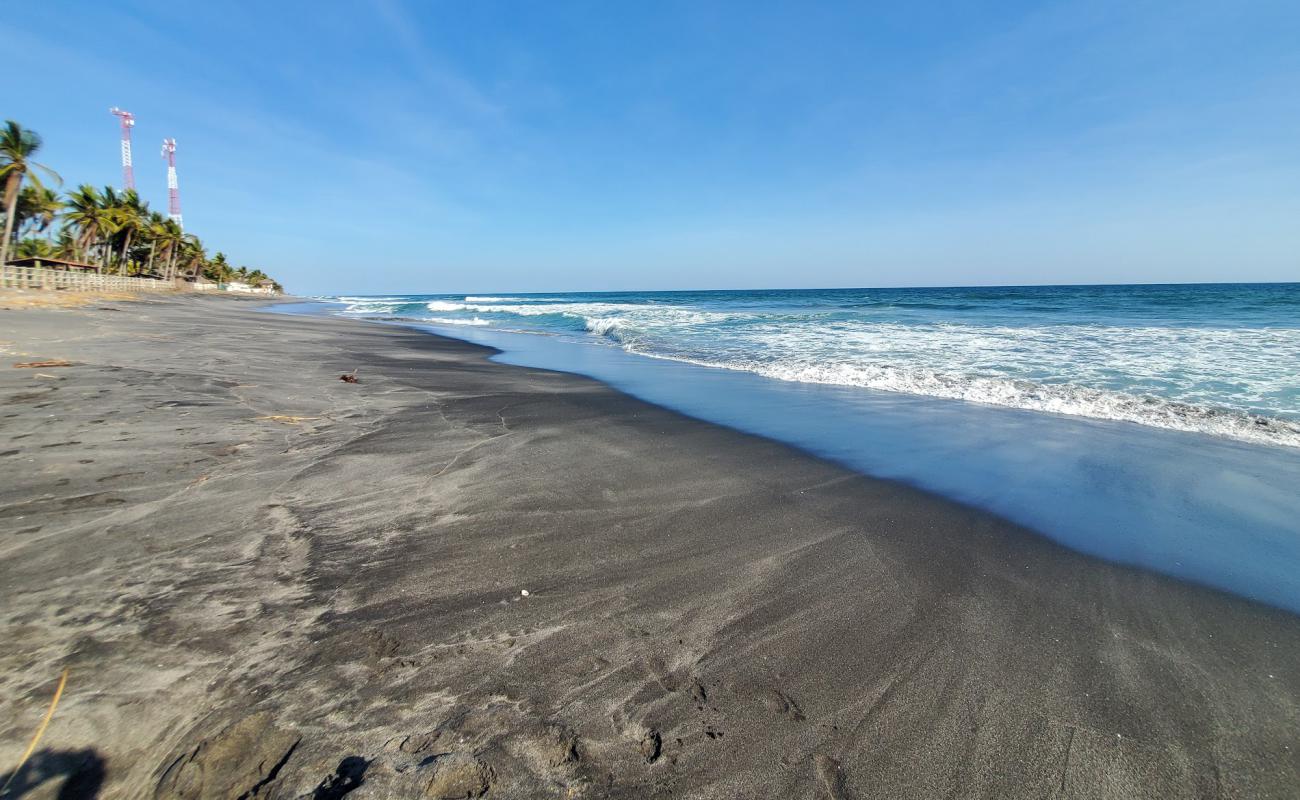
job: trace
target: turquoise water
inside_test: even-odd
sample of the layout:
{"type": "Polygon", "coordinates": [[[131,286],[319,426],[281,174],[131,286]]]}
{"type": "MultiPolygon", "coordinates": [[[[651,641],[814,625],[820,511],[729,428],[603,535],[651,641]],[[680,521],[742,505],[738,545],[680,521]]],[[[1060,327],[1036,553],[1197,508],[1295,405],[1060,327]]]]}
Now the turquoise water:
{"type": "Polygon", "coordinates": [[[1300,284],[1270,286],[1075,287],[821,291],[349,297],[291,309],[385,319],[496,347],[499,361],[590,375],[643,399],[713,422],[780,440],[870,475],[898,480],[1001,514],[1077,551],[1216,588],[1293,611],[1300,605],[1300,284]]]}
{"type": "Polygon", "coordinates": [[[336,298],[343,313],[360,316],[398,317],[444,325],[546,333],[585,343],[619,347],[633,353],[753,373],[778,380],[850,386],[1192,431],[1263,443],[1300,446],[1300,284],[884,289],[482,295],[425,295],[336,298]]]}

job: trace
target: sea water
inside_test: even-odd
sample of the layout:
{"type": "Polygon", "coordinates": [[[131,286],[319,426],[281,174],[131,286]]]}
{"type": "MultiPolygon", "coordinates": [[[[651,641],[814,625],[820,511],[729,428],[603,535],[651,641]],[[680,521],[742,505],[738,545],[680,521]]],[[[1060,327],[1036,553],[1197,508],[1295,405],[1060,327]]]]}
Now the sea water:
{"type": "Polygon", "coordinates": [[[991,510],[1082,552],[1201,583],[1300,612],[1300,284],[1276,284],[547,294],[439,295],[322,298],[333,313],[406,322],[500,348],[502,361],[589,374],[646,399],[704,419],[779,439],[869,474],[903,481],[991,510]]]}

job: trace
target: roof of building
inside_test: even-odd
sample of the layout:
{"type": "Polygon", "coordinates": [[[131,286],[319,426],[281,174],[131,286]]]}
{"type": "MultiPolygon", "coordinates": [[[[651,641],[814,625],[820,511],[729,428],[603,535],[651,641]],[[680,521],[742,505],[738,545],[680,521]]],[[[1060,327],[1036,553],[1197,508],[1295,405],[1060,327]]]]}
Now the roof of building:
{"type": "Polygon", "coordinates": [[[84,269],[100,269],[97,265],[80,262],[48,256],[29,256],[20,258],[10,259],[7,265],[16,266],[56,265],[84,269]]]}

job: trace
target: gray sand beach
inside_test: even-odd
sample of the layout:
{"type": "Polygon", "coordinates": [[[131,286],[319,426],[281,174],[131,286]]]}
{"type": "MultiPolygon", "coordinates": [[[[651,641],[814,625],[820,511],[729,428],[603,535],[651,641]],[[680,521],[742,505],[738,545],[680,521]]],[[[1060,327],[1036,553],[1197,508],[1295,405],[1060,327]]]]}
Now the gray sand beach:
{"type": "Polygon", "coordinates": [[[999,518],[896,483],[865,477],[784,446],[665,411],[581,377],[491,363],[482,347],[387,325],[261,313],[257,302],[191,297],[94,303],[80,308],[0,310],[0,621],[0,784],[24,751],[66,666],[68,686],[37,751],[12,781],[8,797],[309,798],[1295,798],[1300,789],[1300,625],[1296,616],[1217,592],[1081,556],[999,518]],[[67,359],[69,367],[13,368],[39,359],[67,359]]]}

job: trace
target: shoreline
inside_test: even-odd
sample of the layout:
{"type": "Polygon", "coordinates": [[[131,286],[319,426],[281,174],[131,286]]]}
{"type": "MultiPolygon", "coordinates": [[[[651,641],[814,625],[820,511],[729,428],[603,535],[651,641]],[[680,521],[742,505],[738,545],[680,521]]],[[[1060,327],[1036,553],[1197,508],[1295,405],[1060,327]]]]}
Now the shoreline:
{"type": "Polygon", "coordinates": [[[865,475],[897,481],[995,514],[1086,555],[1155,572],[1300,613],[1300,543],[1293,521],[1300,516],[1300,500],[1292,488],[1300,482],[1300,462],[1289,448],[1246,443],[1214,436],[914,395],[779,381],[757,375],[655,357],[548,336],[518,335],[511,331],[384,320],[389,323],[498,349],[493,361],[587,376],[653,404],[735,430],[770,438],[865,475]]]}
{"type": "Polygon", "coordinates": [[[9,430],[3,488],[6,632],[0,765],[15,761],[62,665],[73,667],[67,696],[44,741],[46,766],[91,781],[97,763],[105,796],[168,795],[197,774],[216,795],[287,755],[266,785],[285,798],[360,779],[358,799],[454,778],[493,797],[799,796],[1008,797],[1285,796],[1300,784],[1293,743],[1300,728],[1300,628],[1294,615],[1215,591],[1085,557],[993,515],[890,481],[865,477],[780,444],[655,407],[585,377],[494,363],[480,345],[351,320],[267,314],[208,298],[150,299],[92,309],[4,313],[6,349],[75,362],[51,379],[5,367],[9,430]],[[337,380],[356,366],[360,385],[337,380]]]}
{"type": "MultiPolygon", "coordinates": [[[[957,322],[996,339],[1006,339],[1009,330],[990,323],[1007,321],[993,309],[985,319],[968,304],[945,295],[959,290],[937,289],[853,290],[872,297],[846,298],[844,290],[613,293],[591,292],[481,296],[455,294],[366,297],[342,296],[321,304],[338,304],[341,315],[399,320],[457,330],[478,327],[552,333],[575,339],[597,338],[639,355],[756,374],[775,380],[846,387],[1055,414],[1069,418],[1122,422],[1267,446],[1300,447],[1300,422],[1285,405],[1271,406],[1258,396],[1256,406],[1236,396],[1162,390],[1141,384],[1169,384],[1173,376],[1105,380],[1086,359],[1065,365],[1061,349],[1080,344],[1074,337],[1104,337],[1115,348],[1137,346],[1148,356],[1174,344],[1152,339],[1143,324],[1153,298],[1136,297],[1134,315],[1087,319],[1084,331],[1065,308],[1054,309],[1060,316],[1030,312],[1019,329],[1043,341],[1044,373],[1032,378],[1015,347],[1000,355],[1006,369],[988,363],[972,364],[970,348],[988,345],[980,338],[953,336],[951,363],[938,364],[926,353],[933,333],[919,333],[929,325],[957,322]],[[807,323],[776,313],[788,302],[794,318],[810,311],[803,303],[813,296],[833,309],[828,326],[856,325],[851,332],[873,350],[882,346],[871,331],[899,327],[900,348],[919,347],[917,353],[897,353],[878,364],[832,348],[811,361],[812,352],[784,346],[778,336],[770,359],[751,347],[775,333],[747,330],[760,318],[790,335],[807,323]],[[896,309],[937,309],[949,306],[953,319],[940,315],[924,323],[896,309]],[[706,337],[676,326],[673,314],[687,315],[710,331],[706,337]],[[853,309],[863,304],[896,310],[881,318],[853,317],[853,309]],[[768,296],[769,308],[756,300],[768,296]]],[[[1283,335],[1287,326],[1274,330],[1235,306],[1233,312],[1247,316],[1238,336],[1283,335]]],[[[1221,370],[1224,382],[1245,381],[1239,394],[1269,389],[1249,383],[1260,376],[1221,370]]],[[[1203,328],[1167,320],[1169,334],[1191,335],[1203,328]]],[[[1137,364],[1138,372],[1168,368],[1157,362],[1137,364]]],[[[1286,351],[1286,339],[1256,344],[1286,351]]],[[[1060,299],[1078,313],[1079,296],[1060,299]]],[[[1246,292],[1256,286],[1209,286],[1246,292]]],[[[1036,290],[1088,289],[1084,287],[1031,287],[1036,290]]],[[[1214,352],[1214,336],[1199,345],[1214,352]]],[[[1233,322],[1215,318],[1206,323],[1231,326],[1233,322]]],[[[1129,349],[1117,357],[1144,358],[1129,349]]],[[[816,340],[817,329],[802,332],[816,340]]],[[[1237,358],[1248,361],[1248,347],[1237,358]]],[[[1196,307],[1181,310],[1195,317],[1196,307]]]]}

